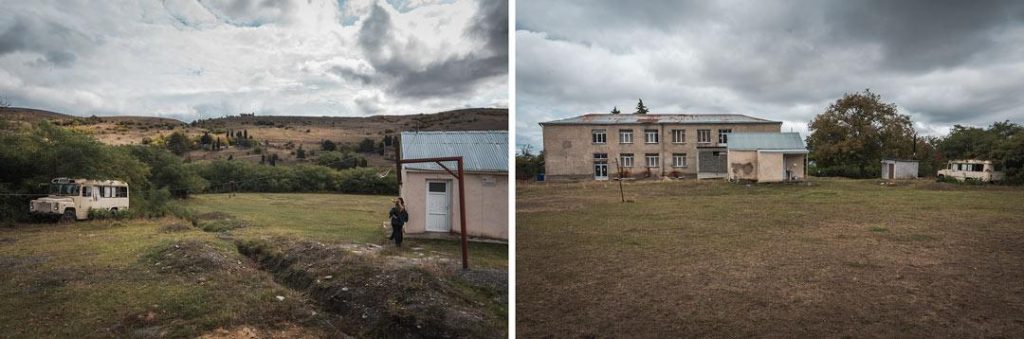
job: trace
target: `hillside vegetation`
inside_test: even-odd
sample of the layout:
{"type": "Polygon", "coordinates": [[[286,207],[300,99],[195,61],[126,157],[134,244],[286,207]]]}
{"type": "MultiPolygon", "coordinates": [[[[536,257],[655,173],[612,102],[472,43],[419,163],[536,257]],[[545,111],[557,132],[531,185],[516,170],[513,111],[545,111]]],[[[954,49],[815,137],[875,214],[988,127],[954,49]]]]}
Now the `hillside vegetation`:
{"type": "Polygon", "coordinates": [[[161,144],[175,132],[180,132],[189,137],[195,145],[205,133],[214,139],[220,138],[225,147],[215,151],[196,146],[182,156],[196,160],[237,159],[252,162],[258,162],[276,154],[281,163],[297,163],[313,161],[323,142],[328,140],[352,151],[358,151],[368,162],[368,166],[388,166],[393,163],[384,156],[384,137],[405,131],[464,130],[507,130],[508,109],[484,108],[464,109],[428,114],[358,117],[330,117],[235,115],[194,121],[189,123],[169,118],[133,116],[98,116],[84,117],[28,108],[0,108],[0,118],[31,123],[46,121],[89,134],[106,145],[161,144]],[[238,148],[228,144],[228,132],[243,133],[252,142],[238,148]],[[298,157],[298,149],[313,152],[312,156],[298,157]],[[359,146],[368,140],[372,147],[359,146]]]}

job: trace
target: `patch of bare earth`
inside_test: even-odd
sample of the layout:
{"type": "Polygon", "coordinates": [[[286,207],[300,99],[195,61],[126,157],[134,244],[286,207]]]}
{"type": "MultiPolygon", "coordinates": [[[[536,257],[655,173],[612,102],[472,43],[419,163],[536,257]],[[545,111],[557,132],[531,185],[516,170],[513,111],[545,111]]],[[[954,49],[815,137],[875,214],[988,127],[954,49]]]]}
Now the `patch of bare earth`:
{"type": "Polygon", "coordinates": [[[334,245],[305,241],[294,242],[282,239],[239,241],[237,245],[240,252],[258,262],[261,268],[272,273],[278,282],[305,294],[334,316],[332,324],[341,331],[359,336],[408,338],[429,337],[499,337],[507,335],[504,307],[498,294],[493,288],[463,279],[455,272],[459,271],[452,262],[385,256],[379,255],[380,248],[372,245],[334,245]]]}

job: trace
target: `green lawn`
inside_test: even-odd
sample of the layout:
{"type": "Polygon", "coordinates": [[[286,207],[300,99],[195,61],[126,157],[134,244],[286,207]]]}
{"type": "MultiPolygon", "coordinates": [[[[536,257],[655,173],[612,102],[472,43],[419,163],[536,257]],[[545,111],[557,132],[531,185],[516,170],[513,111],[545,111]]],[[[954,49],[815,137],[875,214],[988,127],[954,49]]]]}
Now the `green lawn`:
{"type": "Polygon", "coordinates": [[[517,335],[525,337],[614,337],[618,336],[699,337],[848,337],[1017,336],[1024,331],[1024,188],[942,184],[924,180],[882,186],[879,180],[814,179],[807,185],[744,185],[715,181],[626,182],[626,203],[621,202],[616,182],[532,185],[517,188],[517,335]]]}
{"type": "MultiPolygon", "coordinates": [[[[311,243],[324,244],[323,255],[339,257],[296,256],[290,270],[316,277],[334,274],[338,289],[348,289],[344,264],[358,265],[361,275],[395,284],[407,282],[387,281],[389,274],[415,275],[419,285],[424,279],[441,291],[436,297],[462,301],[459,311],[486,315],[487,321],[474,325],[486,331],[504,331],[504,323],[493,320],[506,315],[498,290],[464,281],[455,267],[459,254],[456,240],[413,240],[402,250],[388,248],[362,261],[352,259],[344,244],[384,244],[385,231],[380,225],[390,204],[389,197],[328,194],[240,194],[230,197],[226,195],[200,195],[182,203],[192,211],[199,226],[224,232],[205,232],[187,220],[175,218],[88,221],[71,224],[20,224],[0,231],[0,337],[193,337],[216,330],[238,333],[247,327],[262,336],[275,333],[293,337],[331,337],[340,330],[357,335],[363,331],[348,313],[343,317],[309,292],[329,287],[294,286],[278,272],[261,266],[250,257],[240,254],[240,244],[257,242],[283,254],[303,254],[311,243]]],[[[471,249],[473,268],[488,268],[484,275],[494,280],[507,279],[499,272],[507,267],[507,244],[472,244],[471,249]]],[[[424,315],[400,308],[393,310],[376,305],[378,312],[399,312],[410,320],[424,315]]],[[[401,294],[386,296],[388,303],[403,302],[401,294]]],[[[376,297],[364,296],[362,302],[372,306],[376,297]]]]}
{"type": "MultiPolygon", "coordinates": [[[[232,233],[240,237],[258,237],[277,236],[296,237],[325,242],[340,242],[367,243],[390,246],[387,240],[390,230],[383,227],[393,197],[385,196],[329,194],[300,194],[247,193],[234,195],[222,194],[196,195],[187,205],[199,213],[223,212],[245,221],[252,226],[233,230],[232,233]]],[[[508,246],[503,244],[481,243],[470,243],[470,263],[475,267],[507,269],[508,246]]],[[[407,256],[417,253],[408,249],[418,247],[453,258],[461,258],[458,241],[418,239],[407,238],[403,244],[407,250],[388,252],[393,254],[407,256]]]]}
{"type": "Polygon", "coordinates": [[[314,308],[303,301],[300,295],[274,283],[269,274],[245,266],[246,259],[239,255],[231,243],[217,240],[214,234],[193,230],[165,233],[159,229],[181,220],[167,218],[150,220],[81,222],[73,225],[43,224],[0,229],[0,304],[0,332],[6,337],[97,337],[158,335],[175,336],[191,336],[206,330],[265,321],[273,327],[312,319],[295,319],[291,313],[311,312],[314,308]],[[172,269],[164,270],[148,257],[157,250],[189,241],[210,245],[206,255],[214,255],[223,260],[224,270],[198,270],[192,273],[183,273],[172,269]],[[277,295],[286,296],[284,303],[274,299],[277,295]]]}

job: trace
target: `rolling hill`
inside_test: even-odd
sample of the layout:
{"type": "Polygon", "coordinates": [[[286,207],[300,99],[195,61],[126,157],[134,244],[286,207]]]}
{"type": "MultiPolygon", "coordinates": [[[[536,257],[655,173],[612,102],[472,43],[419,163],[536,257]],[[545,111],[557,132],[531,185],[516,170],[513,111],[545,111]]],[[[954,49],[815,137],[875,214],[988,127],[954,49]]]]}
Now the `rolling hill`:
{"type": "MultiPolygon", "coordinates": [[[[243,132],[260,145],[261,152],[256,152],[250,148],[228,147],[218,151],[193,150],[184,156],[189,159],[195,160],[232,158],[258,162],[263,155],[276,154],[286,163],[296,163],[308,161],[319,151],[322,140],[329,140],[352,149],[366,138],[379,145],[385,135],[408,131],[467,130],[508,130],[508,110],[493,108],[471,108],[427,114],[370,116],[366,117],[345,117],[271,116],[243,114],[194,121],[190,123],[168,118],[133,116],[99,116],[83,117],[37,109],[13,107],[0,109],[0,118],[33,123],[45,120],[90,134],[103,143],[115,145],[158,143],[175,131],[182,131],[195,139],[208,132],[212,137],[226,140],[228,132],[243,132]],[[300,146],[305,150],[314,152],[313,156],[303,160],[296,157],[296,151],[300,146]]],[[[392,163],[378,152],[370,153],[363,153],[371,166],[388,166],[392,163]]]]}

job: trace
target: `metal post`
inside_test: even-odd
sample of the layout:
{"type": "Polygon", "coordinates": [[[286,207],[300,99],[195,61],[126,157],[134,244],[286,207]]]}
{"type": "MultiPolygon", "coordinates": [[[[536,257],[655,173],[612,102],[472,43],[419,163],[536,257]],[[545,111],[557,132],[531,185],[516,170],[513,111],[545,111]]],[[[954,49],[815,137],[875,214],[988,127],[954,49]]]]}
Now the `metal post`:
{"type": "Polygon", "coordinates": [[[401,134],[399,133],[396,138],[392,138],[393,146],[395,149],[395,160],[397,184],[400,186],[402,185],[402,179],[401,158],[402,160],[400,144],[401,140],[401,134]]]}
{"type": "Polygon", "coordinates": [[[458,167],[459,198],[460,215],[461,241],[462,257],[463,269],[469,269],[468,258],[468,244],[466,220],[465,198],[464,193],[464,181],[463,158],[459,157],[457,161],[458,167]]]}

